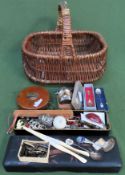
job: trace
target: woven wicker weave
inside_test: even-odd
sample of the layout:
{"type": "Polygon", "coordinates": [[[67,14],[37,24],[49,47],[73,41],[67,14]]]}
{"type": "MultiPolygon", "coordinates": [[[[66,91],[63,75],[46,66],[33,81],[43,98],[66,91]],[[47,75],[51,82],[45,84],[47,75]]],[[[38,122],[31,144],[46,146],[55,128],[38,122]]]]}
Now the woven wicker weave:
{"type": "Polygon", "coordinates": [[[82,82],[92,82],[100,78],[103,74],[105,69],[106,63],[106,57],[107,45],[101,35],[95,32],[81,31],[71,31],[71,24],[70,11],[65,3],[58,6],[59,16],[57,23],[56,31],[52,32],[41,32],[33,33],[26,37],[23,44],[23,62],[25,71],[29,78],[36,81],[43,83],[72,83],[79,79],[82,82]]]}

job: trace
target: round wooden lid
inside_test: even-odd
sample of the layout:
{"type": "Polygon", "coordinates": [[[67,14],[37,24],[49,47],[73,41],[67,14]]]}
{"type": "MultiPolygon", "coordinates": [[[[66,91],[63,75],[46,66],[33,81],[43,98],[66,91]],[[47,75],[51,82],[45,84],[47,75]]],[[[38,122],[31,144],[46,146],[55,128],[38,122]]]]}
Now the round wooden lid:
{"type": "Polygon", "coordinates": [[[49,93],[45,88],[36,86],[31,86],[33,87],[29,87],[25,89],[24,89],[18,94],[17,99],[17,103],[21,108],[26,109],[45,109],[45,106],[46,108],[49,102],[49,93]]]}

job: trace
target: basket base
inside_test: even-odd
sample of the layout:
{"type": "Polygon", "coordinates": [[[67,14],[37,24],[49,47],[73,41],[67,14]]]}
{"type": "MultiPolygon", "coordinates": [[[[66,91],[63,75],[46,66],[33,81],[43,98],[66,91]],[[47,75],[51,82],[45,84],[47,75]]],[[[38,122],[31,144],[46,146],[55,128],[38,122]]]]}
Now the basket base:
{"type": "MultiPolygon", "coordinates": [[[[65,77],[65,79],[60,76],[56,74],[54,75],[56,76],[49,76],[49,80],[48,78],[41,79],[43,78],[36,78],[36,76],[34,76],[30,73],[29,73],[27,68],[26,68],[24,64],[24,70],[26,75],[27,75],[29,79],[35,82],[50,84],[56,84],[65,83],[70,84],[75,82],[76,81],[81,81],[81,83],[88,83],[93,82],[99,79],[103,76],[105,69],[105,65],[104,68],[99,72],[91,72],[87,73],[83,72],[79,72],[76,76],[76,73],[70,74],[68,75],[70,76],[65,77]]],[[[47,77],[46,75],[45,77],[47,77]]]]}

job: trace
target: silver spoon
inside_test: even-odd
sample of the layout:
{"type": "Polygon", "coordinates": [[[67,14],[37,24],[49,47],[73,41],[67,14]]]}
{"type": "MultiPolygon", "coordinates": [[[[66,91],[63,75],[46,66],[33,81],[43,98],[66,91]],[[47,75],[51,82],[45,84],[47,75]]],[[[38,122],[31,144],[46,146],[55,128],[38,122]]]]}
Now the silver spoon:
{"type": "Polygon", "coordinates": [[[102,158],[102,157],[101,153],[90,150],[88,150],[82,147],[77,144],[76,145],[72,139],[67,139],[66,138],[65,143],[71,146],[72,144],[72,146],[76,146],[76,147],[80,148],[80,149],[88,152],[91,158],[91,159],[96,160],[101,160],[102,158]]]}
{"type": "Polygon", "coordinates": [[[114,148],[115,144],[115,139],[111,138],[105,142],[102,148],[104,152],[108,152],[112,150],[114,148]]]}
{"type": "Polygon", "coordinates": [[[98,151],[102,148],[101,147],[99,144],[95,143],[92,141],[83,136],[79,136],[76,138],[76,142],[79,144],[83,144],[84,143],[89,144],[97,151],[98,151]]]}

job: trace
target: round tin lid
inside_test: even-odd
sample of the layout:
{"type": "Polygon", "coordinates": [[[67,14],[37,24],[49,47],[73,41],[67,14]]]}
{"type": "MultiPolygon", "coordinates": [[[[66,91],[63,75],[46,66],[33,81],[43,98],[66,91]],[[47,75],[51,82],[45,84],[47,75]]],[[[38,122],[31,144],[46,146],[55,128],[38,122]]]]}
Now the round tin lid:
{"type": "Polygon", "coordinates": [[[49,98],[49,93],[45,88],[37,86],[32,86],[27,88],[26,88],[21,91],[20,92],[18,95],[16,100],[18,105],[22,108],[25,109],[42,109],[46,108],[47,104],[48,106],[49,98]]]}

